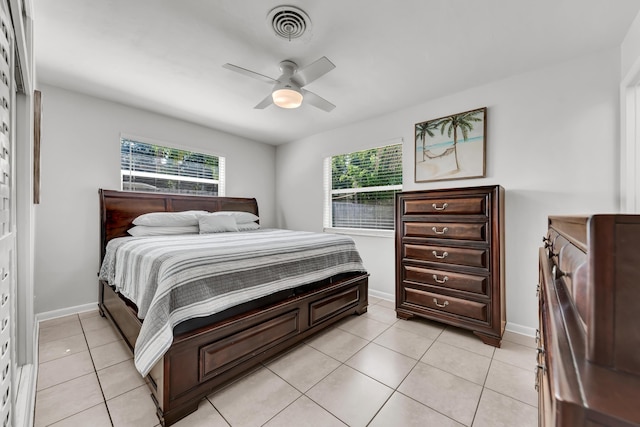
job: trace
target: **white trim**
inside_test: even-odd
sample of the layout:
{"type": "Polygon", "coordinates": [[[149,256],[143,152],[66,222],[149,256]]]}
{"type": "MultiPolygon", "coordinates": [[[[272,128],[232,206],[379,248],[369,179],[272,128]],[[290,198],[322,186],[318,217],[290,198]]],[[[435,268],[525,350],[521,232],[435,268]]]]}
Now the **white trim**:
{"type": "Polygon", "coordinates": [[[35,404],[36,387],[37,377],[37,371],[34,364],[20,365],[20,375],[14,410],[14,419],[17,426],[29,427],[33,426],[33,415],[35,404]]]}
{"type": "MultiPolygon", "coordinates": [[[[74,314],[90,311],[96,310],[98,307],[98,302],[91,303],[62,309],[61,309],[40,313],[36,315],[36,323],[38,324],[43,321],[74,314]]],[[[37,350],[35,353],[37,354],[37,350]]]]}
{"type": "MultiPolygon", "coordinates": [[[[505,333],[502,339],[508,339],[510,341],[519,341],[528,342],[532,338],[536,336],[536,328],[531,328],[531,327],[509,322],[505,328],[505,333]],[[515,337],[509,335],[515,334],[515,337]]],[[[385,292],[381,292],[370,288],[369,291],[369,295],[388,301],[395,302],[397,296],[385,292]]],[[[442,325],[447,326],[444,323],[442,325]]]]}
{"type": "Polygon", "coordinates": [[[332,234],[339,234],[359,236],[381,237],[384,238],[394,238],[395,234],[394,230],[371,229],[355,228],[345,228],[329,227],[325,227],[323,230],[324,232],[332,234]]]}
{"type": "Polygon", "coordinates": [[[32,42],[33,38],[33,21],[31,18],[31,12],[33,9],[32,0],[27,0],[23,1],[17,0],[8,0],[11,16],[15,18],[12,20],[14,31],[14,39],[18,53],[16,61],[20,62],[20,68],[23,74],[22,79],[25,93],[29,94],[33,92],[35,80],[34,76],[35,70],[33,66],[34,60],[33,46],[32,42]]]}
{"type": "Polygon", "coordinates": [[[640,58],[638,58],[622,81],[620,87],[620,132],[621,140],[619,165],[620,173],[620,183],[619,208],[621,212],[630,213],[640,213],[640,148],[640,117],[640,58]]]}
{"type": "Polygon", "coordinates": [[[332,211],[331,194],[332,180],[330,170],[331,172],[331,157],[325,157],[323,163],[323,189],[324,187],[323,195],[324,199],[323,208],[323,226],[327,228],[331,228],[333,215],[332,211]]]}
{"type": "Polygon", "coordinates": [[[375,290],[369,288],[368,293],[370,295],[387,301],[394,302],[395,302],[395,295],[375,290]]]}
{"type": "Polygon", "coordinates": [[[169,180],[174,179],[178,181],[183,181],[204,183],[213,184],[219,184],[219,180],[193,177],[182,175],[175,175],[156,173],[139,171],[121,170],[121,175],[131,176],[152,178],[165,179],[169,180]]]}
{"type": "MultiPolygon", "coordinates": [[[[397,144],[403,144],[405,137],[399,136],[397,137],[393,137],[386,140],[380,141],[374,146],[372,148],[371,144],[364,139],[359,143],[349,140],[349,146],[353,145],[353,150],[349,152],[365,151],[366,150],[384,147],[397,144]]],[[[342,149],[343,144],[339,144],[329,152],[322,153],[322,157],[329,157],[346,154],[342,149]]]]}
{"type": "Polygon", "coordinates": [[[527,336],[530,337],[534,337],[536,334],[536,328],[534,328],[509,322],[506,325],[505,330],[514,333],[527,336]]]}
{"type": "Polygon", "coordinates": [[[123,139],[131,140],[143,143],[154,145],[158,145],[162,146],[186,151],[195,152],[212,156],[219,157],[224,157],[226,155],[200,148],[195,148],[191,146],[186,145],[167,140],[158,139],[145,136],[138,135],[131,133],[124,132],[120,132],[120,137],[118,143],[123,139]]]}
{"type": "Polygon", "coordinates": [[[39,363],[38,353],[39,331],[39,324],[36,322],[33,329],[32,345],[33,353],[33,363],[20,365],[20,377],[17,391],[15,399],[14,414],[14,421],[16,426],[31,427],[34,425],[34,416],[36,391],[38,371],[37,367],[39,363]]]}
{"type": "Polygon", "coordinates": [[[402,191],[402,184],[398,185],[379,186],[371,187],[352,188],[342,189],[332,189],[330,194],[340,194],[361,193],[370,192],[393,191],[398,190],[402,191]]]}

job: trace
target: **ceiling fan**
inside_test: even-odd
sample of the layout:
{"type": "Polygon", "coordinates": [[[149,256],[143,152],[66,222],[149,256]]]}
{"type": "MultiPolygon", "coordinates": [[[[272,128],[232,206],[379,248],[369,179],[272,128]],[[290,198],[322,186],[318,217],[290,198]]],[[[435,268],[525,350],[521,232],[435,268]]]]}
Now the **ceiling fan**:
{"type": "Polygon", "coordinates": [[[296,63],[289,60],[285,60],[280,63],[281,76],[275,79],[229,63],[223,65],[224,68],[231,70],[267,83],[274,84],[272,92],[253,108],[260,109],[264,109],[273,103],[278,106],[284,108],[297,108],[304,102],[314,106],[324,111],[329,112],[335,108],[335,105],[316,94],[303,88],[305,86],[319,78],[336,67],[330,60],[325,57],[321,58],[303,68],[299,69],[296,63]]]}

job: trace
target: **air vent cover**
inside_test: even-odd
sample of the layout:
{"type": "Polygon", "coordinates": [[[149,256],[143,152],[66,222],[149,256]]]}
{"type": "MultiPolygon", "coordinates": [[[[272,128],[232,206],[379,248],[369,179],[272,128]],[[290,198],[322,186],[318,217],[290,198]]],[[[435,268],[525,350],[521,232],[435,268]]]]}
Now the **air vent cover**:
{"type": "Polygon", "coordinates": [[[290,41],[301,38],[304,35],[308,36],[311,25],[311,21],[306,13],[300,9],[292,6],[278,6],[270,11],[268,15],[268,22],[275,34],[279,37],[290,41]]]}

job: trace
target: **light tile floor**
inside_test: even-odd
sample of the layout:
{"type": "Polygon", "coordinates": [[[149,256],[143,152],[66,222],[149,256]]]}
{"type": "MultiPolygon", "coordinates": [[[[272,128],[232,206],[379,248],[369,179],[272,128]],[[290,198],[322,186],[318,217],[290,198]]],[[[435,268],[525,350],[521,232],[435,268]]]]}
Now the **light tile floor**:
{"type": "MultiPolygon", "coordinates": [[[[501,349],[485,345],[470,332],[423,320],[397,320],[392,302],[370,297],[368,314],[351,317],[280,356],[261,365],[235,382],[203,399],[197,411],[176,424],[177,427],[215,426],[373,426],[475,426],[537,426],[537,396],[533,386],[534,376],[535,345],[532,338],[506,332],[501,349]]],[[[156,427],[158,423],[147,385],[135,370],[130,352],[105,319],[101,318],[96,310],[47,321],[40,324],[39,363],[34,426],[71,426],[156,427]]]]}

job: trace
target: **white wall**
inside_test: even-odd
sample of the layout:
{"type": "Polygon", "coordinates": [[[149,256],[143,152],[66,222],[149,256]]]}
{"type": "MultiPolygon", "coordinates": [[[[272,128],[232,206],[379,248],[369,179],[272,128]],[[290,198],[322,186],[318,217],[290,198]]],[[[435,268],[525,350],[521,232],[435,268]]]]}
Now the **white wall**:
{"type": "MultiPolygon", "coordinates": [[[[506,289],[508,329],[531,333],[537,324],[537,301],[535,297],[538,248],[545,233],[548,215],[614,211],[617,205],[618,121],[618,88],[620,72],[620,55],[618,48],[496,82],[369,120],[313,136],[277,147],[277,215],[279,227],[316,231],[322,230],[322,159],[327,156],[380,145],[391,138],[404,137],[404,190],[413,190],[499,184],[506,189],[506,289]],[[487,178],[431,183],[414,183],[414,124],[422,121],[487,106],[487,178]]],[[[370,275],[370,289],[381,294],[394,296],[394,240],[390,238],[354,237],[370,275]]]]}
{"type": "Polygon", "coordinates": [[[275,226],[275,147],[224,133],[193,124],[54,87],[42,85],[43,109],[41,160],[41,204],[37,206],[36,224],[35,277],[35,312],[40,313],[97,302],[97,272],[99,268],[99,215],[98,188],[119,189],[120,183],[119,133],[145,137],[226,157],[226,196],[257,197],[263,227],[275,226]]]}
{"type": "Polygon", "coordinates": [[[631,25],[621,45],[621,77],[623,78],[628,75],[634,66],[640,59],[640,12],[631,25]]]}

